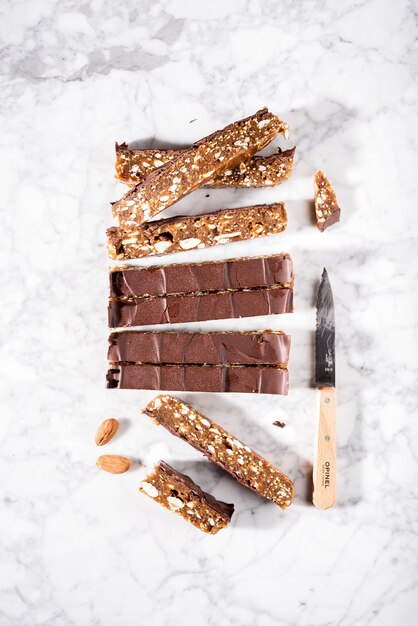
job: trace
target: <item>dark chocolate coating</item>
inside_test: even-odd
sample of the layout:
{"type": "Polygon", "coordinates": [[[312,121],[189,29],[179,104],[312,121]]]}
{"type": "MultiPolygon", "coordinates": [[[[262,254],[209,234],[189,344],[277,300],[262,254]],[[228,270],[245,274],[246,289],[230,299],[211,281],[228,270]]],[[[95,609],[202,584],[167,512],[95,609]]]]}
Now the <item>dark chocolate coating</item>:
{"type": "Polygon", "coordinates": [[[110,301],[109,306],[109,327],[131,326],[225,319],[287,313],[293,312],[293,290],[289,288],[262,288],[251,290],[200,294],[174,295],[163,297],[155,297],[143,298],[132,301],[110,301]]]}
{"type": "Polygon", "coordinates": [[[320,231],[322,232],[327,229],[327,228],[340,221],[341,210],[342,209],[338,208],[325,220],[325,222],[319,224],[318,226],[320,231]]]}
{"type": "Polygon", "coordinates": [[[173,391],[206,392],[232,392],[274,394],[287,395],[289,384],[288,370],[272,366],[241,366],[181,365],[117,364],[111,366],[107,374],[107,388],[173,391]]]}
{"type": "Polygon", "coordinates": [[[280,254],[266,257],[241,258],[202,263],[179,264],[154,267],[146,267],[118,270],[110,272],[110,296],[114,298],[131,298],[149,295],[183,294],[197,292],[218,291],[293,283],[293,270],[291,258],[288,254],[280,254]]]}
{"type": "Polygon", "coordinates": [[[290,342],[290,337],[282,333],[268,331],[257,332],[173,332],[122,331],[109,334],[109,341],[108,360],[115,362],[126,362],[176,364],[242,364],[246,365],[265,364],[273,365],[286,364],[289,358],[290,342]]]}

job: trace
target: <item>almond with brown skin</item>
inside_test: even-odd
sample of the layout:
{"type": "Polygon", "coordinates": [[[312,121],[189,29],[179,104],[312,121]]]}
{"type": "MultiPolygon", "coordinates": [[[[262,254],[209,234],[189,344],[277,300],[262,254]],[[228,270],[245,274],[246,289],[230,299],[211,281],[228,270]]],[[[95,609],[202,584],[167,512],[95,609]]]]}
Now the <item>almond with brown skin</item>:
{"type": "Polygon", "coordinates": [[[128,458],[118,455],[102,455],[97,459],[96,464],[99,469],[115,474],[120,474],[126,472],[130,467],[131,462],[128,458]]]}
{"type": "Polygon", "coordinates": [[[114,418],[110,418],[103,421],[98,428],[96,434],[95,439],[96,445],[100,446],[104,445],[110,441],[114,436],[118,430],[119,426],[119,421],[114,418]]]}

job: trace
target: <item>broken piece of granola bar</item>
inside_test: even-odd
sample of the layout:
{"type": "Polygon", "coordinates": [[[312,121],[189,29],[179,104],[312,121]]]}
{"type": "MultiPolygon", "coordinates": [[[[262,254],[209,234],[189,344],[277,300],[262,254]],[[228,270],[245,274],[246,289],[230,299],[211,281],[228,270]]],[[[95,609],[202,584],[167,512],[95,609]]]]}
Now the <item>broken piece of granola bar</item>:
{"type": "Polygon", "coordinates": [[[318,229],[322,232],[330,226],[340,221],[340,216],[341,210],[337,203],[336,194],[328,179],[322,171],[318,171],[315,175],[314,184],[314,199],[316,220],[318,229]]]}
{"type": "Polygon", "coordinates": [[[206,533],[213,534],[226,527],[230,521],[234,510],[234,505],[220,501],[204,491],[188,476],[179,472],[162,460],[155,467],[153,473],[148,475],[145,480],[141,482],[140,491],[169,510],[173,511],[198,528],[206,533]]]}

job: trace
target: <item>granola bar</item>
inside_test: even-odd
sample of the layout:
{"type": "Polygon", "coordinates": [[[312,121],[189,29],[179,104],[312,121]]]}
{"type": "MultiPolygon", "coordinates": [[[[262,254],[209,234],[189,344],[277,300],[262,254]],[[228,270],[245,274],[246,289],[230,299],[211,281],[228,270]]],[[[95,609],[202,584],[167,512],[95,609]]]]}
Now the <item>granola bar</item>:
{"type": "Polygon", "coordinates": [[[179,216],[147,223],[128,233],[121,228],[113,227],[107,230],[109,256],[113,259],[124,260],[187,250],[204,248],[236,241],[252,239],[262,236],[276,234],[282,232],[287,227],[287,214],[283,203],[274,203],[222,210],[197,216],[179,216]]]}
{"type": "Polygon", "coordinates": [[[178,514],[184,519],[206,533],[213,534],[226,527],[230,521],[234,511],[234,505],[220,501],[204,491],[188,476],[179,472],[162,460],[155,467],[153,473],[148,475],[145,480],[141,482],[140,491],[148,496],[166,508],[178,514]]]}
{"type": "Polygon", "coordinates": [[[330,226],[340,221],[340,215],[341,211],[338,205],[335,191],[326,176],[322,171],[318,171],[315,175],[314,184],[314,199],[316,220],[318,229],[322,232],[330,226]]]}
{"type": "Polygon", "coordinates": [[[293,267],[290,255],[283,253],[279,254],[259,257],[247,257],[197,263],[173,264],[162,266],[117,268],[109,273],[110,293],[110,298],[138,298],[138,297],[233,290],[278,284],[285,286],[293,286],[293,267]]]}
{"type": "Polygon", "coordinates": [[[176,398],[165,395],[159,395],[146,406],[143,412],[150,417],[158,424],[163,426],[174,435],[182,438],[235,478],[238,482],[251,489],[263,497],[276,503],[283,509],[287,508],[292,502],[294,497],[294,486],[291,480],[272,464],[218,425],[214,423],[189,405],[176,398]]]}
{"type": "Polygon", "coordinates": [[[126,331],[110,333],[109,340],[108,360],[114,362],[192,364],[233,364],[254,365],[258,364],[281,365],[288,363],[290,347],[290,337],[281,331],[265,330],[267,331],[193,332],[172,332],[126,331]]]}
{"type": "Polygon", "coordinates": [[[259,288],[200,293],[148,297],[120,300],[110,300],[108,308],[108,323],[110,328],[145,325],[202,321],[289,313],[293,312],[293,289],[283,287],[279,285],[272,285],[259,288]]]}
{"type": "Polygon", "coordinates": [[[253,115],[230,125],[222,130],[200,140],[171,161],[153,171],[141,182],[131,189],[117,202],[113,204],[113,214],[120,226],[126,230],[133,230],[195,189],[204,185],[207,181],[246,160],[267,145],[280,132],[287,134],[287,125],[265,108],[253,115]]]}
{"type": "MultiPolygon", "coordinates": [[[[254,156],[233,169],[229,169],[207,182],[205,186],[218,188],[227,187],[239,188],[277,186],[289,178],[293,169],[294,156],[296,148],[294,148],[276,153],[269,156],[254,156]]],[[[115,169],[117,179],[129,185],[135,185],[142,181],[153,170],[178,157],[185,150],[170,150],[136,149],[129,148],[126,143],[119,144],[115,143],[116,156],[115,169]]]]}

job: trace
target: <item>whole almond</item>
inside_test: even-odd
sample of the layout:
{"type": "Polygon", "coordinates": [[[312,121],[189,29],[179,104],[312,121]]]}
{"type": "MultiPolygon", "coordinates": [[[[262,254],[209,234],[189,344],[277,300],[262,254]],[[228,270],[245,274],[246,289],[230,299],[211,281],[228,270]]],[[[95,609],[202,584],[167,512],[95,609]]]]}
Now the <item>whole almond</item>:
{"type": "Polygon", "coordinates": [[[96,445],[100,446],[104,445],[110,441],[114,436],[118,430],[119,426],[119,421],[114,418],[110,418],[103,421],[98,428],[96,432],[95,439],[96,445]]]}
{"type": "Polygon", "coordinates": [[[120,474],[126,472],[130,467],[130,461],[128,458],[118,455],[102,455],[97,459],[96,464],[99,469],[115,474],[120,474]]]}

